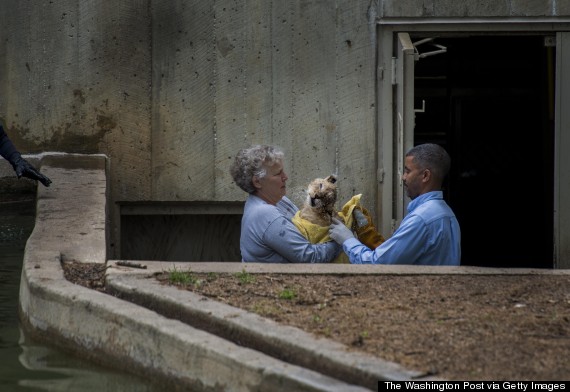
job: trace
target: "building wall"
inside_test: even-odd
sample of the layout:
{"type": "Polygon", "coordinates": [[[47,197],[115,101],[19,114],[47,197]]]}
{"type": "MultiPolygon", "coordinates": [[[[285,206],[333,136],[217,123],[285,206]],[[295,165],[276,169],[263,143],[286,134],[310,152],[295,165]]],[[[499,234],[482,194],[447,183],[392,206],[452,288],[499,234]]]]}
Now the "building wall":
{"type": "Polygon", "coordinates": [[[312,178],[338,174],[341,205],[357,192],[374,216],[377,212],[377,162],[378,158],[376,88],[376,18],[517,17],[557,17],[570,15],[570,2],[537,0],[517,1],[361,1],[279,1],[223,0],[205,1],[171,0],[81,1],[77,0],[39,1],[4,0],[3,6],[11,11],[0,13],[2,29],[0,44],[0,116],[11,138],[23,153],[50,151],[107,154],[110,166],[110,215],[115,235],[110,246],[115,246],[119,230],[119,201],[242,201],[246,196],[232,182],[227,169],[239,148],[255,143],[274,143],[286,149],[290,196],[300,204],[305,186],[312,178]]]}
{"type": "Polygon", "coordinates": [[[395,17],[410,18],[445,18],[450,17],[454,18],[469,17],[510,17],[514,18],[521,17],[551,17],[568,16],[570,12],[570,3],[563,0],[507,0],[503,1],[487,0],[482,1],[472,0],[463,1],[449,0],[384,0],[379,2],[379,16],[383,18],[395,17]]]}
{"type": "Polygon", "coordinates": [[[290,192],[292,196],[298,195],[312,178],[338,173],[342,200],[347,201],[354,192],[363,193],[369,203],[373,205],[375,125],[375,20],[368,15],[369,2],[282,2],[226,1],[202,2],[172,1],[153,3],[153,76],[152,197],[157,200],[244,200],[245,194],[232,183],[228,168],[238,149],[256,143],[276,144],[285,149],[287,156],[285,169],[289,175],[290,192]]]}
{"type": "Polygon", "coordinates": [[[10,12],[1,12],[0,19],[2,28],[0,48],[0,117],[9,135],[22,153],[54,152],[85,153],[102,153],[108,155],[111,166],[111,179],[110,196],[112,200],[134,200],[150,198],[151,170],[150,120],[151,116],[151,83],[150,6],[148,1],[129,0],[120,2],[67,0],[63,1],[33,1],[5,0],[2,7],[10,12]]]}

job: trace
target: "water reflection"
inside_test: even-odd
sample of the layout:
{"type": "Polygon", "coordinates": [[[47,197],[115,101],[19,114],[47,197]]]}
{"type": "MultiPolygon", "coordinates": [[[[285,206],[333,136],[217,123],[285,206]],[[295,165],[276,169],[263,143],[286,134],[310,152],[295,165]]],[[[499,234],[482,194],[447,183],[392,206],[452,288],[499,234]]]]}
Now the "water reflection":
{"type": "Polygon", "coordinates": [[[19,324],[18,313],[18,299],[21,270],[25,243],[33,228],[35,200],[24,202],[0,203],[0,388],[3,392],[36,391],[133,391],[154,392],[160,389],[139,378],[97,366],[91,363],[66,354],[48,346],[33,341],[24,334],[19,324]]]}

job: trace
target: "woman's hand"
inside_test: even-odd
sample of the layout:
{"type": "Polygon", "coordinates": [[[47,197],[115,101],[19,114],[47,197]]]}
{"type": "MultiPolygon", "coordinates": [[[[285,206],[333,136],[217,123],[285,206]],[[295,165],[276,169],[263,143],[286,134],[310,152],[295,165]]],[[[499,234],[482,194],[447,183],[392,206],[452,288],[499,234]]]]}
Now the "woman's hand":
{"type": "Polygon", "coordinates": [[[355,238],[354,235],[350,229],[346,227],[344,223],[338,219],[333,217],[332,219],[332,223],[329,228],[329,236],[336,242],[341,245],[349,238],[355,238]]]}

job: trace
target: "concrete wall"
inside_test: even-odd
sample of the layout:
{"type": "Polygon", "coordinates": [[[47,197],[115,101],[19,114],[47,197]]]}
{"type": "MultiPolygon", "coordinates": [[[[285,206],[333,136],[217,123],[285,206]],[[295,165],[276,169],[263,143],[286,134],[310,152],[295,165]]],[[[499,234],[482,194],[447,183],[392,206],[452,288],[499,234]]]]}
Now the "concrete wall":
{"type": "Polygon", "coordinates": [[[562,0],[506,0],[502,1],[490,0],[479,1],[475,0],[460,1],[454,0],[382,0],[379,9],[379,17],[428,18],[442,18],[451,17],[455,18],[468,17],[501,17],[505,18],[528,17],[554,17],[570,15],[570,2],[562,0]]]}
{"type": "Polygon", "coordinates": [[[5,0],[2,7],[10,12],[0,13],[0,24],[2,28],[0,48],[0,116],[10,137],[23,153],[34,153],[44,151],[58,151],[78,153],[103,153],[107,155],[112,168],[110,194],[112,200],[131,200],[150,198],[151,165],[150,124],[151,75],[150,10],[148,1],[129,0],[120,2],[67,0],[63,1],[31,1],[5,0]]]}
{"type": "Polygon", "coordinates": [[[275,143],[286,149],[290,196],[300,203],[303,190],[310,179],[335,173],[339,176],[340,202],[345,203],[354,193],[362,193],[364,203],[375,216],[378,203],[376,175],[377,158],[376,55],[376,18],[570,16],[570,5],[565,1],[411,1],[281,1],[263,2],[247,0],[173,1],[128,0],[119,2],[66,0],[50,1],[3,0],[5,12],[0,14],[0,115],[11,138],[23,152],[57,151],[107,154],[110,166],[110,204],[113,240],[117,240],[119,213],[116,201],[242,201],[246,196],[232,182],[227,170],[237,149],[253,143],[275,143]]]}
{"type": "Polygon", "coordinates": [[[287,152],[286,170],[290,177],[290,190],[302,190],[311,179],[339,172],[341,199],[346,202],[355,191],[366,194],[366,201],[373,203],[375,124],[374,60],[375,56],[375,20],[368,17],[369,2],[306,2],[211,1],[207,2],[170,1],[153,3],[153,78],[152,197],[157,200],[243,200],[245,196],[232,182],[228,169],[233,157],[239,148],[255,143],[272,143],[282,146],[287,152]]]}

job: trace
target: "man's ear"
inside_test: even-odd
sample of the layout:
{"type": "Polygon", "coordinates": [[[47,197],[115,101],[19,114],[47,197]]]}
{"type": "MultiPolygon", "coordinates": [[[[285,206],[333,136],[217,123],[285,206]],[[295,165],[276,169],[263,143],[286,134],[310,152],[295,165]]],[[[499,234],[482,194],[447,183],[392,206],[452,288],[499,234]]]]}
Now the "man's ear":
{"type": "Polygon", "coordinates": [[[432,173],[430,169],[424,169],[423,172],[422,177],[423,175],[422,180],[424,182],[429,182],[432,178],[432,173]]]}

